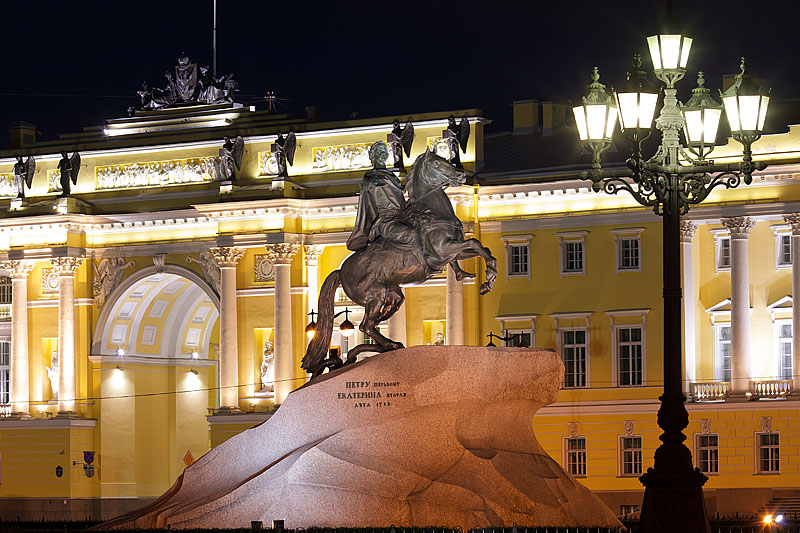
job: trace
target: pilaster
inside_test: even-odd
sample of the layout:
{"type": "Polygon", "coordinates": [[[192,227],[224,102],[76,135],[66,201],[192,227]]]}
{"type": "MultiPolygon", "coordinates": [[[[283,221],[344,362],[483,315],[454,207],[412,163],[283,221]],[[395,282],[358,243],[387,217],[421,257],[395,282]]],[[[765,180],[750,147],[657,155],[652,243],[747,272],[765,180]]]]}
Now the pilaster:
{"type": "Polygon", "coordinates": [[[791,244],[792,266],[792,363],[793,389],[797,391],[800,386],[800,342],[800,213],[791,213],[783,216],[785,222],[790,225],[792,229],[791,244]]]}
{"type": "Polygon", "coordinates": [[[692,240],[698,225],[688,220],[681,220],[680,225],[680,234],[682,258],[683,315],[683,321],[684,342],[683,346],[684,362],[684,392],[688,394],[692,382],[696,381],[696,369],[697,365],[696,356],[695,302],[694,291],[692,244],[692,240]]]}
{"type": "Polygon", "coordinates": [[[11,337],[10,371],[11,397],[11,411],[12,415],[24,416],[29,415],[30,409],[28,343],[27,292],[27,278],[34,265],[34,262],[11,260],[0,264],[2,268],[8,272],[12,281],[11,337]]]}

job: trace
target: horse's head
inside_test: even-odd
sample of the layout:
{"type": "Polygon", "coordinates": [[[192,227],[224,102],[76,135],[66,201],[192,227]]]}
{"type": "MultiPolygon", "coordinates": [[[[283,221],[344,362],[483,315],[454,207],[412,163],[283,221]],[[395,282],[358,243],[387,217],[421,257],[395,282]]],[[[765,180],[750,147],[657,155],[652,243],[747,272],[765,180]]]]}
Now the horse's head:
{"type": "Polygon", "coordinates": [[[406,188],[408,188],[412,183],[417,182],[417,186],[424,186],[426,188],[435,188],[449,186],[457,186],[463,184],[466,178],[466,173],[456,167],[444,158],[439,156],[428,148],[425,153],[418,157],[411,167],[409,171],[406,188]]]}

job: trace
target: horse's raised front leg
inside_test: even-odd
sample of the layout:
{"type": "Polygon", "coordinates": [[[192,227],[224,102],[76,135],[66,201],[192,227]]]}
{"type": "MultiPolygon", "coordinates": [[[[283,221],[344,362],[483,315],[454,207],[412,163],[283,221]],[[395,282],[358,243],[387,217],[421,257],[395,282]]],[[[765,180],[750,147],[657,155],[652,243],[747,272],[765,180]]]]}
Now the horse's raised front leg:
{"type": "Polygon", "coordinates": [[[484,247],[477,239],[471,238],[463,241],[458,241],[452,240],[439,246],[443,256],[454,257],[454,260],[464,260],[476,257],[482,257],[486,265],[486,277],[487,281],[482,284],[480,288],[480,294],[485,294],[492,290],[494,284],[497,276],[497,260],[491,253],[489,249],[484,247]]]}

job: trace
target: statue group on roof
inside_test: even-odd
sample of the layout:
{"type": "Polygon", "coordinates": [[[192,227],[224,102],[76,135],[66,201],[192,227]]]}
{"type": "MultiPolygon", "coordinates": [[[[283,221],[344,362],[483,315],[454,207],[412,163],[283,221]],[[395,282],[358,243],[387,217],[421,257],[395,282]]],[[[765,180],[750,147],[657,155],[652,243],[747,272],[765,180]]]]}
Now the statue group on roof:
{"type": "Polygon", "coordinates": [[[208,66],[197,67],[197,63],[192,63],[183,52],[173,72],[169,70],[165,72],[166,88],[149,88],[146,82],[142,82],[142,87],[137,93],[140,99],[139,105],[130,109],[131,113],[137,110],[155,110],[173,106],[197,104],[216,104],[233,102],[233,97],[238,88],[238,83],[233,77],[233,73],[219,77],[215,77],[208,66]]]}

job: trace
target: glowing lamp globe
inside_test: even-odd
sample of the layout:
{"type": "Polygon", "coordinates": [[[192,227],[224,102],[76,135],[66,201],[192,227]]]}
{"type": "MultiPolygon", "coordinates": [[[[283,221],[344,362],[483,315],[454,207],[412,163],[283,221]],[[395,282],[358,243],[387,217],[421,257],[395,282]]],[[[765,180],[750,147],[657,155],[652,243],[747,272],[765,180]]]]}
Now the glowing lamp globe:
{"type": "Polygon", "coordinates": [[[698,72],[697,87],[693,89],[692,96],[680,109],[684,119],[684,133],[687,145],[702,158],[713,150],[723,106],[713,99],[709,89],[704,86],[704,77],[703,72],[698,72]]]}
{"type": "Polygon", "coordinates": [[[636,137],[641,137],[642,133],[651,129],[659,94],[658,90],[647,80],[645,72],[641,70],[642,61],[640,54],[634,54],[633,70],[627,73],[627,80],[616,92],[617,104],[619,111],[621,131],[633,131],[636,137]]]}
{"type": "Polygon", "coordinates": [[[743,57],[740,65],[741,71],[736,77],[733,85],[721,94],[731,131],[734,138],[757,138],[762,133],[770,98],[769,91],[765,91],[763,84],[752,78],[746,71],[746,61],[743,57]]]}
{"type": "Polygon", "coordinates": [[[605,86],[599,82],[599,74],[598,67],[593,67],[592,80],[587,86],[587,94],[583,97],[581,105],[573,107],[573,112],[581,141],[586,142],[610,144],[617,117],[616,105],[612,96],[606,91],[605,86]]]}

